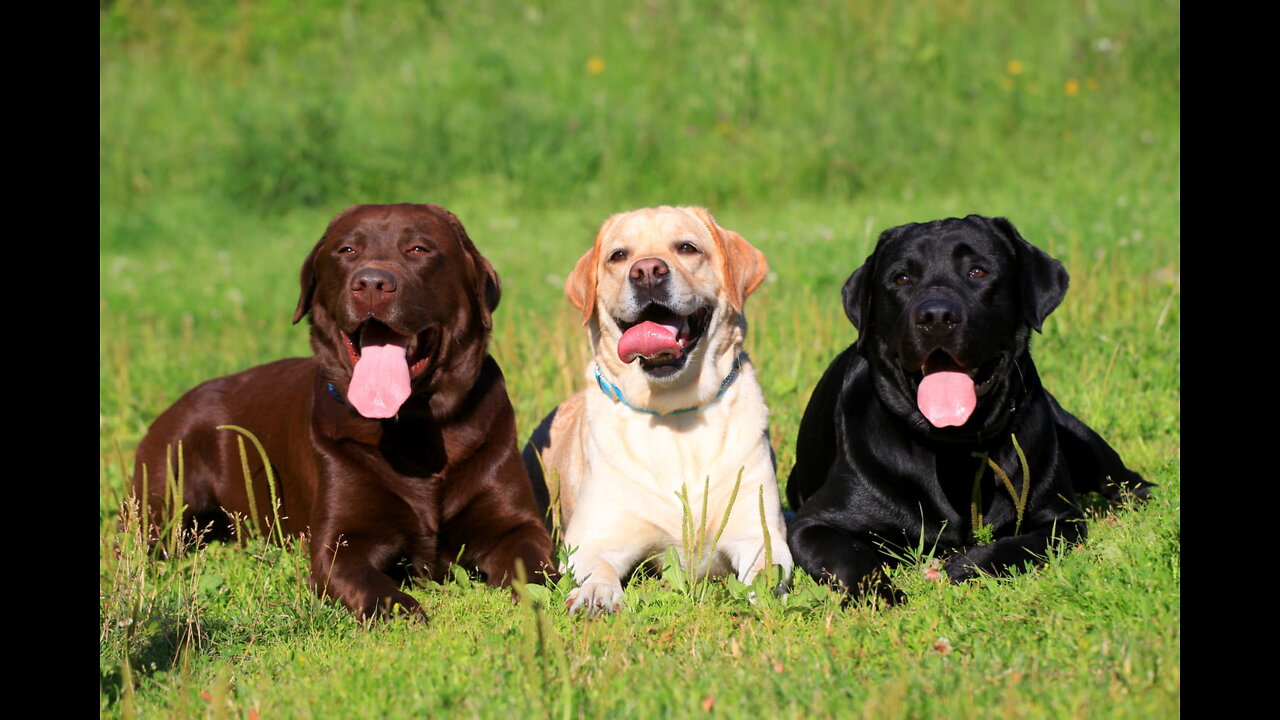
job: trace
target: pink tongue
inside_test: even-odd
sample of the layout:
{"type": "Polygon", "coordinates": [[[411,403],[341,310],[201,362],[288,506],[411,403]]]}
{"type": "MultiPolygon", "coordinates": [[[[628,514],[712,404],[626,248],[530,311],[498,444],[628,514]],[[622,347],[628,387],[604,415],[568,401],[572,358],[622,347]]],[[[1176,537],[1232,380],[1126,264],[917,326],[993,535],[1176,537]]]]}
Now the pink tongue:
{"type": "Polygon", "coordinates": [[[966,422],[976,407],[976,396],[974,383],[966,373],[950,371],[940,371],[925,375],[919,386],[917,396],[918,408],[934,427],[961,426],[966,422]]]}
{"type": "Polygon", "coordinates": [[[620,339],[618,346],[618,354],[623,363],[630,363],[638,357],[651,358],[668,353],[678,359],[681,355],[681,349],[677,341],[678,328],[673,325],[664,325],[649,321],[645,321],[627,330],[620,339]]]}
{"type": "Polygon", "coordinates": [[[410,395],[410,374],[406,356],[408,338],[386,330],[382,332],[371,327],[366,329],[361,338],[361,354],[354,369],[348,391],[348,400],[359,413],[368,418],[392,418],[410,395]]]}

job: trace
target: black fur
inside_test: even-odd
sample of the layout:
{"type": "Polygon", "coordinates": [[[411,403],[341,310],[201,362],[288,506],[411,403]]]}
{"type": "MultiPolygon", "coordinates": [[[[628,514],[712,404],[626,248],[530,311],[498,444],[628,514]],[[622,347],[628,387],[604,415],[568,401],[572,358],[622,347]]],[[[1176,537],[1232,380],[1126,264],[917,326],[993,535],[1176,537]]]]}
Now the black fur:
{"type": "Polygon", "coordinates": [[[787,497],[797,516],[789,523],[788,538],[796,564],[821,580],[835,581],[855,594],[869,589],[893,598],[878,569],[921,543],[949,556],[944,569],[954,582],[982,573],[997,573],[1042,559],[1052,542],[1083,540],[1087,529],[1075,493],[1097,490],[1115,499],[1127,492],[1144,499],[1152,485],[1124,466],[1116,452],[1093,430],[1063,409],[1042,385],[1029,352],[1030,336],[1065,297],[1069,277],[1061,263],[1025,241],[1006,218],[969,217],[906,225],[885,231],[865,264],[854,272],[843,287],[844,311],[860,332],[858,340],[833,361],[814,390],[800,427],[796,462],[787,485],[787,497]],[[937,428],[918,410],[916,396],[925,363],[968,372],[979,385],[977,407],[962,426],[937,428]],[[1010,492],[985,459],[996,462],[1021,494],[1025,477],[1013,438],[1025,453],[1030,477],[1021,518],[1010,492]],[[976,508],[994,540],[983,545],[972,517],[976,508]]]}

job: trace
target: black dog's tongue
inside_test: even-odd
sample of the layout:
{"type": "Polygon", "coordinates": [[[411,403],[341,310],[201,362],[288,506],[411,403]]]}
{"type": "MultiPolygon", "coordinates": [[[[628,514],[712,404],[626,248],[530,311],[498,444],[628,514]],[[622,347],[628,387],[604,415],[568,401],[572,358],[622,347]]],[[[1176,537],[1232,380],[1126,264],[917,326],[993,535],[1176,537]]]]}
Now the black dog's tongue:
{"type": "Polygon", "coordinates": [[[951,371],[935,371],[924,376],[919,386],[917,394],[917,403],[920,411],[934,427],[963,426],[976,408],[976,389],[972,380],[966,373],[951,371]]]}
{"type": "Polygon", "coordinates": [[[360,334],[360,356],[353,371],[348,391],[348,401],[362,416],[369,418],[387,418],[395,416],[401,406],[410,397],[410,374],[407,358],[407,346],[410,338],[400,335],[377,323],[370,323],[360,334]]]}

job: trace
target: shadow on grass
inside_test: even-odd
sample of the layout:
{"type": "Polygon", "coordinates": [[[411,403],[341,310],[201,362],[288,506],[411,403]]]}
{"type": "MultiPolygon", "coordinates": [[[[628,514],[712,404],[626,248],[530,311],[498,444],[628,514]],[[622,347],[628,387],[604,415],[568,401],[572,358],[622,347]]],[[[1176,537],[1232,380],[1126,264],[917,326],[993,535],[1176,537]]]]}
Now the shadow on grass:
{"type": "MultiPolygon", "coordinates": [[[[134,636],[128,646],[128,656],[130,681],[136,689],[142,680],[166,674],[193,652],[199,654],[211,649],[214,644],[210,639],[229,633],[230,627],[225,621],[203,619],[196,625],[181,617],[167,616],[161,619],[148,621],[156,629],[134,636]]],[[[126,675],[123,665],[118,662],[113,666],[100,665],[100,693],[106,706],[118,703],[125,691],[126,675]]]]}

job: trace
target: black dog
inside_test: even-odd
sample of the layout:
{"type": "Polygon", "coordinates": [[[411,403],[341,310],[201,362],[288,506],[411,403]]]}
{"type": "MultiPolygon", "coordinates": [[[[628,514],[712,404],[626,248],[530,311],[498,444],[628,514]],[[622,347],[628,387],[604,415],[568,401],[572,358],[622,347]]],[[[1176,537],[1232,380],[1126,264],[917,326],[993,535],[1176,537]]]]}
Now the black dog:
{"type": "Polygon", "coordinates": [[[883,232],[872,255],[843,285],[845,314],[860,331],[858,340],[834,360],[815,388],[800,427],[796,462],[787,487],[788,501],[797,512],[787,531],[795,563],[817,578],[836,582],[855,594],[869,589],[893,598],[877,570],[904,550],[920,545],[955,552],[944,567],[954,582],[982,573],[998,573],[1042,558],[1052,542],[1083,540],[1087,530],[1075,493],[1094,490],[1116,499],[1126,491],[1144,498],[1152,485],[1125,467],[1116,452],[1088,426],[1061,408],[1041,383],[1029,353],[1030,336],[1065,297],[1069,277],[1061,263],[1025,241],[1007,219],[974,216],[901,226],[883,232]]]}

